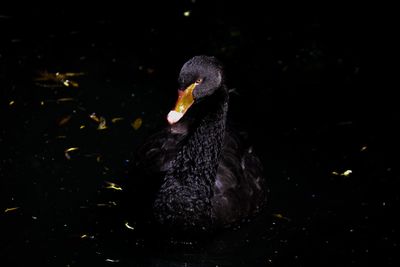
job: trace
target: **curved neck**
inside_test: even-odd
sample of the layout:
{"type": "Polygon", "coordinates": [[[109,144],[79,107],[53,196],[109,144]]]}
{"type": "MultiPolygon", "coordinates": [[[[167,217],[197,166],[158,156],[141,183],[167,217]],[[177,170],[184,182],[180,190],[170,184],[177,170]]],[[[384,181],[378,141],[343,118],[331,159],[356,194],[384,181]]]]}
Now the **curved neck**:
{"type": "Polygon", "coordinates": [[[228,106],[228,95],[225,89],[222,88],[211,97],[203,101],[202,106],[207,108],[207,112],[197,112],[199,116],[196,121],[191,127],[194,127],[188,135],[186,140],[178,151],[172,166],[165,175],[158,199],[154,205],[160,214],[178,214],[173,219],[161,216],[159,219],[164,222],[168,221],[176,225],[183,224],[184,228],[187,221],[191,221],[202,222],[204,228],[204,221],[212,218],[211,200],[221,151],[225,134],[226,118],[228,106]]]}
{"type": "Polygon", "coordinates": [[[228,95],[223,90],[219,90],[212,98],[205,100],[201,103],[207,112],[198,111],[198,120],[193,126],[194,128],[188,136],[186,141],[178,152],[172,168],[168,174],[168,178],[177,179],[180,184],[184,186],[189,186],[194,182],[201,184],[208,183],[208,188],[214,182],[223,141],[225,135],[226,119],[228,104],[228,95]]]}

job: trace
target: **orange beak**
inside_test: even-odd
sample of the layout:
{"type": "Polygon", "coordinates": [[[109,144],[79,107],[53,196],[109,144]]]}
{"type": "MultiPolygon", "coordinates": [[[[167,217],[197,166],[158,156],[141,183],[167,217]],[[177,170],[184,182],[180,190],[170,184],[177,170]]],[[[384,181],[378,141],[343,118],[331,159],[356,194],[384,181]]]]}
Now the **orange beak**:
{"type": "Polygon", "coordinates": [[[193,92],[197,84],[194,83],[190,85],[183,91],[179,91],[178,94],[178,98],[174,109],[169,112],[167,118],[168,121],[171,125],[179,121],[194,102],[193,96],[193,92]]]}

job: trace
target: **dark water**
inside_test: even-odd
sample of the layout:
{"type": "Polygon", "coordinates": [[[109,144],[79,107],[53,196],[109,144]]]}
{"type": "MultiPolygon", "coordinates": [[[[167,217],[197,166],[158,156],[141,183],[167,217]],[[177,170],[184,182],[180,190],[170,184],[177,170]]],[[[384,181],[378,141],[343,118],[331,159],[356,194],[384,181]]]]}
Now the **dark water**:
{"type": "Polygon", "coordinates": [[[329,15],[325,13],[290,13],[253,5],[215,4],[197,0],[162,4],[149,2],[146,7],[99,6],[86,8],[71,5],[60,8],[42,6],[27,10],[0,10],[1,159],[0,163],[1,225],[0,266],[24,266],[35,263],[45,266],[220,266],[365,266],[377,259],[380,266],[396,265],[398,245],[398,185],[398,135],[399,113],[392,90],[381,83],[377,87],[370,68],[374,59],[372,52],[377,36],[372,23],[362,15],[350,11],[329,15]],[[269,204],[262,214],[236,229],[225,230],[201,239],[159,238],[156,233],[142,233],[128,217],[127,210],[121,208],[121,191],[109,184],[123,185],[136,147],[150,134],[165,125],[165,118],[176,97],[176,78],[182,63],[196,54],[216,55],[226,66],[228,86],[235,89],[231,96],[230,117],[239,125],[247,130],[265,167],[270,191],[269,204]],[[58,72],[78,75],[69,77],[53,76],[58,72]],[[52,74],[45,81],[39,79],[44,71],[52,74]]]}

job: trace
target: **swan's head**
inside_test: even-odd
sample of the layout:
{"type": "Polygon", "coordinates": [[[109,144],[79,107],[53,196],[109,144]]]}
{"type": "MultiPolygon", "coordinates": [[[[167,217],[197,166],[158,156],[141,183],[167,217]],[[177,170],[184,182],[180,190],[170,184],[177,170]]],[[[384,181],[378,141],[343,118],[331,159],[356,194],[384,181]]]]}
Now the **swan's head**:
{"type": "Polygon", "coordinates": [[[178,91],[178,99],[174,109],[169,112],[167,119],[170,124],[174,124],[180,120],[193,103],[205,97],[213,94],[217,89],[221,88],[223,81],[223,73],[222,66],[216,58],[207,56],[195,56],[184,64],[180,72],[178,81],[180,88],[178,91]]]}

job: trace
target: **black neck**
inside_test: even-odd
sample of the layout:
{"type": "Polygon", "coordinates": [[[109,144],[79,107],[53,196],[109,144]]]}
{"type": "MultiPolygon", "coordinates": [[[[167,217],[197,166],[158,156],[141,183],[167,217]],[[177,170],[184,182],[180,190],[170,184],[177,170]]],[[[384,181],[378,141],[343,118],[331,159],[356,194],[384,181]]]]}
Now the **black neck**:
{"type": "MultiPolygon", "coordinates": [[[[198,104],[202,108],[196,112],[196,118],[191,130],[187,137],[186,141],[178,152],[170,170],[166,174],[161,189],[158,204],[156,203],[157,208],[167,209],[171,212],[194,216],[189,220],[202,221],[202,218],[211,218],[211,205],[210,201],[213,195],[213,191],[219,159],[225,134],[226,118],[228,106],[228,95],[225,89],[221,88],[212,96],[198,104]],[[171,203],[168,207],[164,203],[171,203]]],[[[188,219],[181,218],[183,222],[188,219]]],[[[179,217],[174,219],[179,221],[179,217]]]]}
{"type": "Polygon", "coordinates": [[[189,135],[186,142],[178,153],[171,175],[174,177],[179,177],[179,182],[183,185],[190,186],[194,179],[200,183],[207,182],[213,184],[218,164],[219,157],[225,133],[227,107],[227,95],[222,94],[222,92],[218,92],[209,99],[205,100],[201,104],[203,108],[197,112],[198,119],[193,124],[194,128],[189,135]]]}

